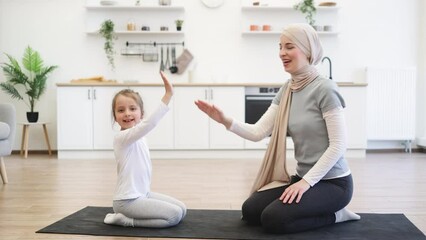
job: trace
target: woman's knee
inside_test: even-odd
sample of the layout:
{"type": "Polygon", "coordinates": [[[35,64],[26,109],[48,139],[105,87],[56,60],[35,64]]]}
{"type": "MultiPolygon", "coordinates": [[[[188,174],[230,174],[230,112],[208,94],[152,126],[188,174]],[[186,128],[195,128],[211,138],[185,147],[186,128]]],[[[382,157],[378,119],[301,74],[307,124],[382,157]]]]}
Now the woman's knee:
{"type": "Polygon", "coordinates": [[[250,224],[260,224],[260,217],[261,211],[258,210],[258,207],[257,207],[255,202],[251,201],[251,199],[249,198],[243,203],[242,208],[242,214],[243,220],[247,221],[250,224]]]}
{"type": "Polygon", "coordinates": [[[289,227],[291,220],[290,218],[281,212],[273,209],[265,209],[262,213],[260,218],[262,227],[263,228],[265,232],[272,233],[278,233],[280,234],[285,233],[289,233],[292,231],[289,227]]]}

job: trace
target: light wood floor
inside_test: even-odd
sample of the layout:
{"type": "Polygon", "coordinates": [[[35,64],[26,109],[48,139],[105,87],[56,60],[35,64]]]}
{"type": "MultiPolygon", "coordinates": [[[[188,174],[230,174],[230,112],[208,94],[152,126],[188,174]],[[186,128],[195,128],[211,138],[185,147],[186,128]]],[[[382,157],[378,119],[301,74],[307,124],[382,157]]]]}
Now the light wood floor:
{"type": "MultiPolygon", "coordinates": [[[[47,155],[30,153],[28,159],[23,159],[18,155],[4,158],[9,178],[9,184],[4,185],[0,184],[0,240],[17,239],[129,239],[129,238],[85,236],[75,235],[35,234],[36,231],[86,206],[110,206],[115,182],[115,164],[113,159],[99,160],[60,160],[47,155]]],[[[359,213],[404,213],[422,232],[426,234],[426,153],[396,153],[378,154],[367,154],[366,159],[349,159],[355,182],[355,192],[349,208],[359,213]]],[[[188,208],[197,209],[239,209],[246,197],[260,163],[260,159],[237,160],[153,160],[153,191],[169,194],[185,202],[188,208]]],[[[289,161],[289,169],[294,169],[294,161],[289,161]]]]}

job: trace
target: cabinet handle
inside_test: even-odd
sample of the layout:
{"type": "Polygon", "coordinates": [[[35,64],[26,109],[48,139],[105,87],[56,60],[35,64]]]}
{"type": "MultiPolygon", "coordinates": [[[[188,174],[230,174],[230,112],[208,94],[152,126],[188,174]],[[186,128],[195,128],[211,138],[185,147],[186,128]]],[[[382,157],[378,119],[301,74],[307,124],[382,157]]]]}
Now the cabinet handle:
{"type": "Polygon", "coordinates": [[[96,89],[94,89],[93,91],[93,95],[95,95],[93,97],[95,101],[96,99],[96,89]]]}
{"type": "Polygon", "coordinates": [[[210,89],[210,100],[213,100],[213,89],[210,89]]]}
{"type": "Polygon", "coordinates": [[[91,98],[90,89],[88,89],[88,95],[87,96],[89,101],[91,98]]]}
{"type": "Polygon", "coordinates": [[[207,90],[208,89],[205,89],[205,100],[209,100],[208,99],[207,93],[208,95],[207,90]]]}

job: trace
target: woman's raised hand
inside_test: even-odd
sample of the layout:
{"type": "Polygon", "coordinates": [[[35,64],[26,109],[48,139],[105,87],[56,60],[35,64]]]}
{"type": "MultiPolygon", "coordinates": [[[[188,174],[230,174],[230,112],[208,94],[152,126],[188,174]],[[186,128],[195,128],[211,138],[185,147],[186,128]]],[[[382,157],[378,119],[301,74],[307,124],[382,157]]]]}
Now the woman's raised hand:
{"type": "Polygon", "coordinates": [[[222,110],[218,108],[218,107],[214,105],[201,100],[196,100],[195,103],[199,109],[205,113],[211,118],[219,123],[223,124],[228,130],[232,123],[232,119],[226,117],[222,110]]]}
{"type": "Polygon", "coordinates": [[[168,105],[173,95],[173,86],[169,81],[165,75],[164,72],[160,71],[160,74],[162,78],[164,85],[165,89],[165,93],[162,99],[162,102],[167,105],[168,105]]]}

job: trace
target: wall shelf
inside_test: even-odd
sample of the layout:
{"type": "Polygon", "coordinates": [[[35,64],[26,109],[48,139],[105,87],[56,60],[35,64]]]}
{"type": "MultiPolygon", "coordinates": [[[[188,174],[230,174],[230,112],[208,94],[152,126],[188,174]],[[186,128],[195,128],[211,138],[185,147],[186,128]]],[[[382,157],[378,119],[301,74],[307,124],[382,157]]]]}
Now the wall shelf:
{"type": "MultiPolygon", "coordinates": [[[[274,11],[286,10],[286,11],[290,10],[291,11],[298,11],[291,6],[243,6],[242,9],[244,11],[256,11],[260,10],[260,11],[264,10],[269,11],[269,10],[274,11]]],[[[340,7],[339,6],[329,7],[322,6],[318,6],[316,7],[317,11],[334,11],[340,9],[340,7]]]]}
{"type": "Polygon", "coordinates": [[[158,11],[183,11],[185,10],[183,6],[127,6],[115,5],[111,6],[93,5],[88,5],[87,4],[86,9],[91,10],[124,10],[149,11],[153,11],[151,10],[158,11]]]}
{"type": "MultiPolygon", "coordinates": [[[[281,33],[281,31],[243,31],[242,34],[244,36],[251,36],[268,35],[280,35],[281,33]]],[[[324,35],[326,36],[329,35],[337,35],[340,33],[335,31],[331,32],[320,31],[316,33],[321,36],[324,35]]]]}
{"type": "Polygon", "coordinates": [[[101,23],[107,18],[111,19],[115,25],[115,34],[118,36],[164,36],[171,37],[175,36],[179,37],[184,36],[184,31],[176,31],[175,22],[176,19],[184,19],[183,15],[185,10],[184,6],[174,5],[163,6],[159,5],[144,3],[138,6],[134,5],[128,1],[126,2],[119,2],[115,5],[100,5],[98,0],[92,0],[86,4],[85,7],[87,11],[86,34],[91,35],[101,35],[98,33],[101,23]],[[129,21],[133,22],[137,26],[135,31],[128,31],[127,28],[129,21]],[[152,31],[142,31],[140,30],[142,26],[149,26],[152,31]],[[169,31],[159,31],[162,26],[168,27],[169,31]],[[161,23],[157,25],[159,19],[161,19],[161,23]]]}
{"type": "MultiPolygon", "coordinates": [[[[184,32],[182,31],[116,31],[115,33],[118,35],[184,35],[184,32]]],[[[90,35],[99,35],[99,32],[97,31],[87,31],[86,33],[90,35]]]]}
{"type": "MultiPolygon", "coordinates": [[[[245,4],[241,6],[243,23],[242,24],[243,28],[242,33],[243,36],[275,36],[281,34],[280,29],[284,28],[285,24],[289,24],[284,21],[291,19],[299,19],[305,14],[302,14],[291,5],[287,4],[284,6],[254,6],[245,4]],[[272,26],[273,31],[262,31],[262,26],[272,26]],[[252,25],[260,28],[259,31],[250,31],[252,25]],[[283,13],[286,18],[287,19],[283,20],[283,13]]],[[[320,24],[316,27],[327,26],[331,26],[331,29],[338,30],[338,28],[335,24],[337,23],[337,12],[340,8],[340,6],[316,6],[317,11],[316,18],[320,24]]],[[[336,36],[340,33],[337,31],[317,31],[318,35],[325,36],[336,36]]],[[[297,20],[294,22],[298,22],[301,20],[297,20]]]]}

